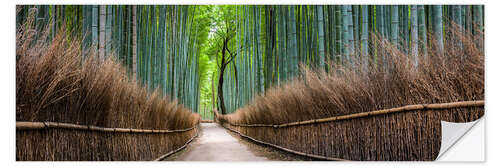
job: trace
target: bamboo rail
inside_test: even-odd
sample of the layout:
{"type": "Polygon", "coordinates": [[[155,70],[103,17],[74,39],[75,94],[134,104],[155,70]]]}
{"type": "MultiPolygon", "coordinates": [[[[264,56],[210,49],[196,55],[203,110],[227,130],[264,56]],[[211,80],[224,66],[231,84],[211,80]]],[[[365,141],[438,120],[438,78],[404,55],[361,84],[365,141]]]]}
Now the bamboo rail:
{"type": "MultiPolygon", "coordinates": [[[[279,128],[293,126],[319,123],[330,122],[360,118],[379,115],[411,111],[430,109],[436,110],[456,108],[475,107],[479,107],[484,106],[484,100],[478,100],[476,101],[465,101],[445,103],[425,104],[408,105],[401,107],[379,110],[371,111],[345,115],[331,117],[311,120],[293,122],[280,124],[233,124],[229,122],[228,123],[233,126],[246,127],[268,127],[279,128]]],[[[220,115],[216,112],[215,112],[217,117],[220,115]]]]}
{"type": "Polygon", "coordinates": [[[68,123],[50,122],[35,122],[17,121],[16,124],[16,130],[24,131],[29,130],[33,130],[56,129],[69,129],[73,130],[94,131],[102,132],[125,133],[169,133],[182,132],[189,131],[195,128],[196,126],[191,127],[191,128],[171,130],[167,130],[145,129],[123,128],[111,128],[101,127],[90,125],[81,125],[68,123]]]}

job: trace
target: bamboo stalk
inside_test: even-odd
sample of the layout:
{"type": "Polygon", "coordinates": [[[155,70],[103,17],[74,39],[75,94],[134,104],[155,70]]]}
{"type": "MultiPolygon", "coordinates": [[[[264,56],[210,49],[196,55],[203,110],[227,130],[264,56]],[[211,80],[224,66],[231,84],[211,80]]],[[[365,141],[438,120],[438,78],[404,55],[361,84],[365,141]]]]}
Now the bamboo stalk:
{"type": "MultiPolygon", "coordinates": [[[[484,106],[484,100],[479,100],[475,101],[465,101],[445,103],[429,104],[424,104],[408,105],[401,107],[380,110],[351,114],[332,117],[310,120],[302,121],[280,124],[275,125],[269,124],[236,124],[228,123],[233,126],[248,127],[270,127],[279,128],[292,126],[312,124],[344,120],[355,119],[365,117],[403,112],[410,111],[427,110],[425,109],[433,110],[437,110],[457,108],[474,107],[480,107],[484,106]]],[[[220,115],[216,113],[216,117],[219,117],[220,115]]]]}
{"type": "Polygon", "coordinates": [[[123,128],[113,128],[101,127],[90,125],[81,125],[68,123],[50,122],[33,122],[21,121],[17,121],[16,124],[16,130],[24,131],[25,130],[32,130],[55,129],[67,129],[74,130],[95,131],[104,132],[127,133],[165,133],[184,132],[189,131],[196,128],[196,126],[194,126],[190,128],[183,129],[167,130],[145,129],[123,128]]]}

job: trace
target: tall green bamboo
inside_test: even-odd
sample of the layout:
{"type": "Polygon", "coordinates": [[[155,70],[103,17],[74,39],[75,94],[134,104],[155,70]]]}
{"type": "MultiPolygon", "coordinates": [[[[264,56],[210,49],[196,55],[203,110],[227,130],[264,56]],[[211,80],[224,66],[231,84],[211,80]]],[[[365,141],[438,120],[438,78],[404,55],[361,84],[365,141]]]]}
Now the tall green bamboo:
{"type": "Polygon", "coordinates": [[[100,11],[99,16],[100,14],[99,21],[100,21],[99,24],[99,57],[100,59],[104,59],[105,57],[105,34],[106,16],[106,6],[104,5],[100,5],[100,11]]]}
{"type": "Polygon", "coordinates": [[[111,5],[107,5],[105,8],[106,12],[105,18],[106,16],[105,25],[105,45],[104,43],[105,54],[103,54],[107,56],[111,54],[111,48],[112,44],[111,39],[112,33],[111,29],[112,23],[112,19],[114,15],[113,15],[112,11],[112,7],[111,5]]]}
{"type": "Polygon", "coordinates": [[[434,16],[433,25],[434,26],[433,28],[435,39],[437,42],[437,48],[439,49],[440,53],[443,53],[444,49],[443,26],[442,12],[443,13],[441,5],[436,5],[434,6],[433,7],[433,13],[435,17],[434,16]]]}
{"type": "Polygon", "coordinates": [[[369,33],[368,24],[368,7],[367,5],[363,5],[361,6],[362,14],[362,31],[361,36],[362,54],[363,64],[366,65],[368,64],[369,53],[368,50],[368,31],[369,33]]]}
{"type": "Polygon", "coordinates": [[[137,21],[136,17],[137,13],[137,7],[138,6],[134,5],[132,7],[132,73],[133,73],[132,77],[135,81],[137,78],[137,21]]]}
{"type": "Polygon", "coordinates": [[[418,26],[419,34],[419,40],[421,48],[421,54],[422,54],[424,59],[428,58],[427,57],[427,32],[425,15],[425,10],[423,5],[418,5],[418,18],[419,28],[418,26]]]}
{"type": "MultiPolygon", "coordinates": [[[[92,8],[92,41],[92,47],[94,48],[94,52],[98,51],[96,50],[98,46],[98,13],[98,7],[97,5],[93,5],[92,8]]],[[[54,28],[52,29],[56,30],[56,28],[54,28]]],[[[53,24],[54,26],[56,25],[54,24],[53,24]]],[[[54,11],[55,13],[55,10],[54,11]]]]}
{"type": "Polygon", "coordinates": [[[290,66],[291,73],[291,77],[297,76],[296,75],[299,73],[298,68],[299,70],[298,63],[298,59],[299,61],[298,55],[297,36],[296,28],[295,11],[295,6],[290,6],[290,10],[289,14],[290,36],[289,36],[291,43],[290,49],[291,67],[290,66]]]}
{"type": "Polygon", "coordinates": [[[347,38],[349,53],[347,56],[350,64],[353,64],[353,59],[352,55],[355,53],[354,42],[354,35],[353,24],[352,9],[352,5],[347,5],[347,21],[348,31],[347,38]]]}
{"type": "Polygon", "coordinates": [[[317,6],[318,27],[319,41],[318,45],[319,55],[319,68],[321,69],[325,69],[325,55],[324,42],[323,17],[323,9],[321,5],[317,6]]]}
{"type": "MultiPolygon", "coordinates": [[[[274,20],[275,20],[274,16],[275,14],[272,6],[266,6],[265,9],[265,25],[266,33],[265,37],[266,41],[265,67],[266,67],[265,80],[266,80],[265,89],[269,88],[272,84],[273,82],[272,77],[274,69],[273,66],[273,62],[274,58],[273,56],[275,45],[275,25],[274,20]]],[[[237,46],[241,46],[239,42],[237,46]]],[[[239,79],[242,76],[238,76],[239,79]]],[[[239,34],[238,37],[240,37],[239,34]]],[[[240,40],[237,41],[240,42],[240,40]]]]}
{"type": "Polygon", "coordinates": [[[417,5],[411,5],[411,54],[414,60],[415,65],[418,65],[418,49],[419,51],[418,42],[418,14],[417,5]]]}
{"type": "MultiPolygon", "coordinates": [[[[359,5],[352,5],[352,16],[353,24],[352,22],[353,28],[353,48],[354,48],[353,50],[357,49],[361,48],[359,47],[360,41],[359,43],[360,33],[360,28],[359,28],[361,24],[360,25],[360,20],[359,18],[360,14],[359,9],[359,5]]],[[[358,50],[357,50],[354,52],[357,56],[358,54],[358,50]]]]}
{"type": "Polygon", "coordinates": [[[411,35],[410,28],[411,30],[411,25],[410,21],[409,16],[411,9],[408,8],[408,5],[401,5],[400,9],[400,13],[401,13],[399,16],[401,21],[400,25],[401,25],[399,31],[400,29],[400,37],[401,35],[400,42],[401,44],[400,49],[406,54],[411,54],[411,52],[409,48],[410,46],[411,41],[410,39],[411,35]]]}
{"type": "Polygon", "coordinates": [[[391,12],[391,28],[390,26],[391,32],[391,42],[394,46],[399,47],[398,45],[399,45],[398,37],[399,37],[399,28],[398,7],[397,5],[392,5],[391,12]]]}
{"type": "Polygon", "coordinates": [[[342,40],[343,54],[342,63],[350,62],[350,56],[351,52],[349,44],[349,24],[348,19],[349,21],[350,16],[348,13],[348,9],[347,5],[342,5],[342,40]]]}

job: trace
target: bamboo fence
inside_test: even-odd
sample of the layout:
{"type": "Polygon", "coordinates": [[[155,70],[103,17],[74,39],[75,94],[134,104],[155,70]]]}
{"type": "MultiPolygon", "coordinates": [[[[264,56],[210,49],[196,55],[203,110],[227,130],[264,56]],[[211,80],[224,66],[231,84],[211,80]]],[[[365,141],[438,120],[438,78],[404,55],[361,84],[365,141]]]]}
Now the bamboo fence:
{"type": "Polygon", "coordinates": [[[246,135],[238,131],[225,126],[222,126],[225,128],[231,131],[240,135],[241,136],[257,143],[273,147],[291,153],[295,154],[312,158],[322,160],[341,161],[347,161],[344,159],[328,157],[317,155],[310,154],[292,150],[286,148],[273,144],[261,141],[246,135]]]}
{"type": "Polygon", "coordinates": [[[190,128],[174,130],[165,130],[145,129],[123,128],[111,128],[101,127],[90,125],[81,125],[68,123],[50,122],[33,122],[17,121],[16,124],[16,130],[22,131],[27,130],[31,130],[54,129],[63,129],[78,130],[82,130],[102,132],[106,132],[129,133],[164,133],[183,132],[191,130],[195,128],[195,126],[190,128]]]}
{"type": "Polygon", "coordinates": [[[193,141],[198,135],[198,133],[195,134],[195,135],[182,146],[170,152],[159,157],[154,160],[155,161],[160,161],[182,150],[187,147],[189,143],[193,141]]]}
{"type": "Polygon", "coordinates": [[[441,142],[441,121],[456,122],[468,122],[478,119],[484,115],[484,101],[465,101],[448,103],[408,105],[402,107],[358,113],[319,119],[278,124],[234,124],[229,120],[225,120],[224,116],[216,114],[219,121],[223,126],[253,141],[296,154],[323,160],[384,160],[388,161],[403,160],[434,160],[439,153],[441,142]]]}
{"type": "Polygon", "coordinates": [[[74,161],[131,160],[161,160],[183,149],[197,136],[198,132],[197,126],[184,129],[167,130],[122,128],[113,128],[101,127],[90,125],[81,125],[68,123],[50,122],[26,122],[18,121],[16,124],[16,160],[21,161],[52,161],[67,160],[74,161]]]}

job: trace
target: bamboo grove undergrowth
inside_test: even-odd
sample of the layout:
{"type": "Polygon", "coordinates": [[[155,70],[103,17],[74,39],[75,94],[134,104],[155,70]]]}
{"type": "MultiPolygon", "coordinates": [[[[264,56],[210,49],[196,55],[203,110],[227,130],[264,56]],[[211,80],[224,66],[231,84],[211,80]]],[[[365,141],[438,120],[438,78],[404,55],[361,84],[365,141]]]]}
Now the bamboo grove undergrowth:
{"type": "MultiPolygon", "coordinates": [[[[422,103],[436,103],[484,99],[484,6],[478,5],[17,5],[16,10],[16,121],[49,121],[109,127],[172,129],[195,127],[199,122],[198,111],[203,119],[213,119],[212,109],[220,111],[222,124],[276,124],[330,117],[422,103]]],[[[479,118],[485,113],[482,107],[453,109],[448,114],[420,113],[384,117],[384,121],[363,117],[364,122],[346,121],[339,124],[321,124],[322,130],[309,126],[281,130],[279,136],[270,126],[261,131],[250,128],[233,127],[269,142],[317,155],[332,156],[345,155],[345,159],[376,160],[431,160],[439,150],[439,142],[434,134],[415,127],[422,124],[429,130],[440,129],[439,119],[463,122],[479,118]],[[416,151],[401,147],[409,144],[373,144],[361,145],[356,141],[359,137],[392,135],[377,142],[406,142],[397,135],[416,137],[415,148],[429,151],[416,151]],[[382,128],[372,131],[366,125],[386,127],[402,122],[408,128],[416,131],[390,132],[382,128]],[[385,156],[383,152],[365,154],[368,147],[370,152],[379,149],[396,150],[385,156]],[[343,142],[344,135],[329,135],[334,132],[344,132],[353,141],[343,142]],[[428,148],[420,147],[427,139],[435,141],[428,148]],[[327,143],[318,135],[329,134],[327,143]],[[351,130],[357,125],[362,131],[351,130]]],[[[109,160],[132,159],[150,159],[177,148],[196,135],[196,131],[158,136],[152,135],[118,135],[111,140],[99,140],[103,134],[79,132],[74,134],[64,130],[49,131],[16,131],[19,147],[32,152],[18,151],[18,158],[52,160],[69,156],[61,152],[68,147],[76,150],[70,156],[74,159],[109,160]],[[46,136],[58,138],[45,141],[38,147],[52,149],[50,157],[35,145],[38,139],[46,136]],[[102,155],[94,156],[92,150],[98,150],[102,155]],[[66,139],[57,135],[70,135],[66,139]],[[56,144],[58,139],[65,144],[56,144]]]]}
{"type": "MultiPolygon", "coordinates": [[[[35,24],[38,31],[47,26],[52,26],[48,36],[48,41],[54,38],[59,30],[64,27],[66,32],[77,39],[82,40],[81,45],[82,50],[89,52],[97,52],[100,58],[104,59],[112,55],[125,67],[130,78],[136,79],[142,86],[147,87],[151,92],[158,88],[160,93],[178,101],[196,112],[198,108],[200,89],[200,52],[206,40],[208,32],[208,22],[205,18],[195,17],[201,13],[197,6],[152,5],[31,5],[21,5],[16,7],[18,13],[16,20],[18,28],[25,21],[30,9],[36,14],[35,24]]],[[[84,60],[89,53],[82,53],[84,60]]]]}
{"type": "MultiPolygon", "coordinates": [[[[236,34],[229,40],[229,52],[237,54],[225,70],[218,69],[217,74],[223,72],[224,79],[222,86],[224,103],[228,113],[233,112],[249,103],[259,94],[265,94],[266,90],[276,85],[280,85],[301,75],[300,66],[328,71],[336,65],[341,66],[351,66],[358,63],[363,66],[374,65],[386,68],[390,65],[384,50],[373,46],[384,45],[378,38],[387,40],[413,62],[418,67],[420,57],[434,56],[429,52],[429,47],[437,47],[443,53],[446,45],[455,41],[460,42],[448,31],[452,25],[457,25],[457,31],[469,33],[477,37],[483,33],[484,19],[483,6],[477,5],[251,5],[220,6],[222,12],[232,16],[223,18],[234,28],[231,33],[236,34]]],[[[218,111],[222,110],[220,98],[213,98],[217,105],[218,111]]],[[[219,46],[218,60],[222,58],[222,52],[219,46]]],[[[219,81],[214,80],[214,85],[220,85],[219,81]]],[[[213,94],[219,93],[214,86],[213,94]]],[[[478,42],[478,47],[483,48],[482,44],[478,42]]]]}
{"type": "Polygon", "coordinates": [[[37,8],[30,8],[27,14],[27,18],[23,23],[18,25],[16,38],[16,160],[42,160],[47,161],[66,160],[152,160],[181,147],[191,140],[197,133],[200,116],[162,94],[162,89],[151,91],[146,87],[139,85],[135,79],[130,77],[125,67],[117,61],[115,53],[109,51],[103,55],[98,50],[92,49],[82,50],[82,40],[77,39],[76,34],[67,33],[65,24],[56,32],[52,31],[50,24],[40,28],[36,20],[37,8]],[[38,124],[44,128],[18,128],[19,124],[29,125],[38,124]],[[137,133],[131,129],[142,129],[142,133],[137,133]],[[49,125],[60,125],[66,124],[57,128],[49,125]],[[96,129],[107,129],[107,131],[96,131],[96,129]]]}
{"type": "Polygon", "coordinates": [[[287,151],[316,158],[333,160],[337,159],[363,161],[429,161],[438,159],[442,145],[442,121],[453,122],[470,122],[483,118],[485,93],[484,80],[484,35],[482,6],[451,6],[433,5],[429,6],[407,5],[387,6],[343,5],[339,6],[245,6],[238,8],[239,14],[250,19],[239,20],[241,36],[236,38],[236,43],[243,42],[243,53],[237,56],[234,68],[227,71],[225,92],[237,98],[228,99],[230,114],[218,115],[218,120],[221,125],[250,138],[287,151]],[[484,105],[440,108],[423,108],[394,113],[389,112],[408,105],[446,103],[465,101],[484,105]],[[262,14],[267,19],[256,21],[262,14]],[[235,90],[233,85],[239,85],[235,90]]]}
{"type": "Polygon", "coordinates": [[[251,102],[257,95],[262,94],[275,85],[280,85],[301,75],[299,70],[301,66],[329,71],[332,65],[348,66],[358,62],[364,65],[374,64],[384,67],[388,66],[384,51],[372,46],[381,45],[373,38],[373,34],[387,40],[411,59],[418,66],[419,57],[431,56],[428,50],[435,45],[442,51],[445,45],[455,39],[446,31],[454,24],[459,25],[461,32],[483,33],[484,17],[483,6],[475,5],[239,5],[193,5],[189,6],[161,5],[63,5],[31,5],[17,7],[18,12],[17,23],[22,23],[29,9],[37,9],[37,28],[49,25],[53,27],[48,39],[53,38],[56,30],[64,26],[68,32],[82,40],[82,49],[92,50],[100,55],[113,55],[126,67],[128,75],[152,91],[157,88],[164,94],[178,101],[196,112],[204,113],[204,118],[208,118],[210,107],[231,113],[251,102]],[[105,54],[112,52],[116,54],[105,54]]]}

